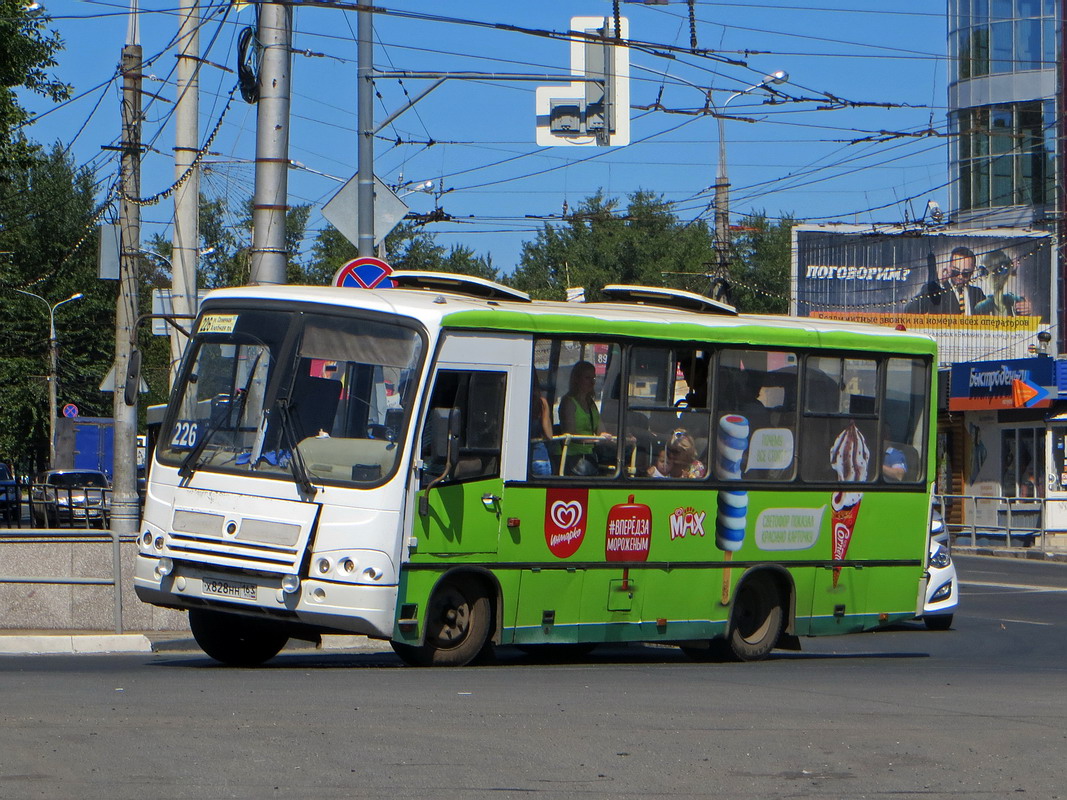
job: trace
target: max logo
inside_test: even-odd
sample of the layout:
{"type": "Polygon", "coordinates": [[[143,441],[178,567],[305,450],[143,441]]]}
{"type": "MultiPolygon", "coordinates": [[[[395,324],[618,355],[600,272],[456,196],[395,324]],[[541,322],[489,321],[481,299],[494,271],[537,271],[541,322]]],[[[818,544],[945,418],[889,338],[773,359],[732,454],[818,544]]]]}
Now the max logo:
{"type": "Polygon", "coordinates": [[[558,558],[568,558],[576,552],[583,541],[587,525],[588,489],[548,489],[546,494],[545,529],[546,542],[551,553],[558,558]]]}
{"type": "Polygon", "coordinates": [[[698,511],[692,507],[676,508],[670,518],[671,539],[683,538],[688,535],[701,537],[705,536],[704,523],[706,516],[706,511],[698,511]]]}

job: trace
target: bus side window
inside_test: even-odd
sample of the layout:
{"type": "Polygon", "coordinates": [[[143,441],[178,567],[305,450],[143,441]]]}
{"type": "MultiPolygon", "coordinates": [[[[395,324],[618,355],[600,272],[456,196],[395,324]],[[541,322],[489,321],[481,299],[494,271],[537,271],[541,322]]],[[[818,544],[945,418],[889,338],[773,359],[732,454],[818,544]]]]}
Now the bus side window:
{"type": "Polygon", "coordinates": [[[801,426],[802,435],[800,444],[801,476],[805,481],[839,483],[864,483],[877,480],[883,455],[879,452],[877,387],[878,381],[878,362],[872,359],[811,356],[805,362],[805,417],[801,426]]]}
{"type": "Polygon", "coordinates": [[[925,476],[925,442],[926,414],[925,395],[928,376],[927,368],[923,360],[897,357],[886,360],[885,395],[882,401],[882,421],[881,476],[884,481],[910,483],[921,481],[925,476]]]}
{"type": "Polygon", "coordinates": [[[744,451],[740,461],[741,476],[746,480],[779,481],[792,480],[796,473],[797,439],[797,354],[787,351],[725,349],[720,352],[716,380],[716,426],[709,437],[715,446],[715,464],[732,461],[730,450],[743,446],[744,451]],[[735,437],[747,430],[747,437],[739,443],[735,437]],[[729,439],[728,433],[734,434],[734,442],[729,439]]]}
{"type": "MultiPolygon", "coordinates": [[[[452,455],[453,467],[443,482],[491,478],[499,475],[503,434],[506,373],[494,372],[440,370],[437,374],[429,408],[434,409],[456,408],[459,412],[461,421],[458,451],[452,455]]],[[[445,465],[445,454],[434,452],[432,427],[434,415],[428,412],[421,441],[421,453],[424,464],[424,484],[441,473],[445,465]]]]}

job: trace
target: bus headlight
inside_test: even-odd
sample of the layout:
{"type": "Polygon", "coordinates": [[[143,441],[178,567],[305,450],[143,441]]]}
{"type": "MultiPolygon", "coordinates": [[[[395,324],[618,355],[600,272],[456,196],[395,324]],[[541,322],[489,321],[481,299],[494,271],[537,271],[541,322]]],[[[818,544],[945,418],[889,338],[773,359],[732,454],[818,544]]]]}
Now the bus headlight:
{"type": "Polygon", "coordinates": [[[931,565],[938,568],[947,568],[951,563],[951,559],[948,551],[942,545],[938,544],[931,554],[929,560],[931,565]]]}
{"type": "Polygon", "coordinates": [[[156,573],[159,578],[163,578],[172,573],[174,567],[173,560],[168,557],[160,558],[155,570],[156,573]]]}
{"type": "Polygon", "coordinates": [[[298,575],[288,574],[281,578],[281,588],[284,593],[289,594],[293,594],[299,592],[300,588],[300,579],[298,575]]]}

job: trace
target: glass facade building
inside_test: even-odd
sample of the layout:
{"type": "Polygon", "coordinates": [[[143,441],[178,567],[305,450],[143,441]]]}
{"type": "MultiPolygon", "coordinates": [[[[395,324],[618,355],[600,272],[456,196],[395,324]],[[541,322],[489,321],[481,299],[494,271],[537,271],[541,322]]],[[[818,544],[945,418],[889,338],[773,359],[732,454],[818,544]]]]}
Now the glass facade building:
{"type": "Polygon", "coordinates": [[[1047,225],[1054,217],[1056,199],[1057,109],[1058,0],[948,0],[950,172],[952,179],[953,222],[972,227],[986,227],[1047,225]]]}

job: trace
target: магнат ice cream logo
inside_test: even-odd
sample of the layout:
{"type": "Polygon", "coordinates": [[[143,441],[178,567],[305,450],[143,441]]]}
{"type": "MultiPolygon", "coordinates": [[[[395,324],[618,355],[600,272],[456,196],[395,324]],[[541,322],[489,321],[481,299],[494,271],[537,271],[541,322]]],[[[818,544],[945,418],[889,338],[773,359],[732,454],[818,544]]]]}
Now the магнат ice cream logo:
{"type": "Polygon", "coordinates": [[[568,558],[578,550],[584,538],[587,525],[588,489],[548,489],[546,493],[545,534],[547,546],[553,555],[559,558],[568,558]]]}

